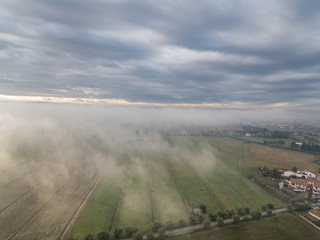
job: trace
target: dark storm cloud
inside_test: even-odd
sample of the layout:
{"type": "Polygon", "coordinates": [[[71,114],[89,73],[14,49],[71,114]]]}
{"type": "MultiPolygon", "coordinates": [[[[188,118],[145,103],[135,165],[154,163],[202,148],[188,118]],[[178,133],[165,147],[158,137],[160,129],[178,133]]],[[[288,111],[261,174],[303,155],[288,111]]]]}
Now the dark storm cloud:
{"type": "Polygon", "coordinates": [[[111,1],[48,1],[32,0],[25,2],[10,0],[0,1],[0,94],[103,98],[119,98],[131,101],[173,103],[222,103],[239,102],[261,104],[270,104],[282,102],[297,103],[313,106],[320,93],[319,79],[320,67],[320,33],[318,29],[320,22],[320,2],[315,0],[259,1],[250,0],[232,1],[129,1],[125,0],[111,1]]]}

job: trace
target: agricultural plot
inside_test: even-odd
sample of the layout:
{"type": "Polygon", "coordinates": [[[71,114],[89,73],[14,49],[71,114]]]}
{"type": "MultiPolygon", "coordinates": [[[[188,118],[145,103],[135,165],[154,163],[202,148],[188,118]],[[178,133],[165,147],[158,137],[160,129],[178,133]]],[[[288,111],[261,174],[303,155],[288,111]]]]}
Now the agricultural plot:
{"type": "Polygon", "coordinates": [[[181,219],[187,221],[193,209],[202,203],[206,204],[208,212],[215,213],[220,210],[244,207],[249,207],[253,209],[259,209],[263,204],[272,203],[277,207],[282,207],[283,204],[250,181],[243,177],[239,168],[239,163],[241,152],[241,142],[234,140],[229,141],[225,138],[206,138],[198,137],[182,138],[170,138],[170,144],[165,142],[129,143],[122,148],[114,164],[113,171],[121,170],[125,180],[113,180],[114,184],[110,183],[105,176],[80,216],[70,235],[75,238],[84,238],[88,233],[95,234],[101,231],[113,232],[117,228],[136,227],[141,231],[150,230],[153,222],[160,222],[165,223],[169,221],[177,222],[181,219]],[[114,210],[110,219],[110,208],[114,210]]]}
{"type": "Polygon", "coordinates": [[[315,172],[318,170],[319,166],[314,163],[314,160],[318,159],[318,156],[299,152],[281,149],[254,144],[244,144],[244,158],[247,165],[261,167],[266,166],[270,168],[275,168],[282,169],[280,168],[290,169],[294,166],[301,170],[307,169],[315,172]]]}
{"type": "Polygon", "coordinates": [[[168,170],[168,166],[165,163],[166,156],[159,154],[151,158],[151,168],[152,186],[151,190],[153,195],[154,222],[163,222],[172,221],[176,222],[181,219],[187,219],[189,215],[190,211],[189,205],[185,201],[179,190],[174,178],[168,170]]]}
{"type": "Polygon", "coordinates": [[[98,180],[100,173],[93,165],[89,165],[84,161],[79,160],[78,164],[66,164],[62,166],[59,162],[43,161],[36,162],[31,161],[25,164],[9,170],[2,174],[0,182],[1,195],[0,198],[0,239],[59,239],[65,230],[90,191],[98,180]]]}
{"type": "Polygon", "coordinates": [[[114,172],[114,168],[107,166],[106,171],[95,191],[87,203],[85,208],[81,213],[78,220],[72,229],[72,231],[69,235],[79,239],[85,237],[87,233],[104,231],[108,230],[112,221],[114,216],[114,212],[117,208],[117,204],[121,193],[121,188],[119,184],[122,180],[123,176],[122,176],[121,172],[114,172]]]}
{"type": "Polygon", "coordinates": [[[124,192],[120,198],[119,207],[115,217],[114,228],[122,228],[136,226],[144,226],[150,223],[151,216],[151,212],[149,196],[148,187],[148,173],[146,163],[142,159],[136,158],[138,159],[133,159],[133,163],[129,166],[127,166],[126,172],[127,182],[125,183],[124,192]]]}
{"type": "Polygon", "coordinates": [[[178,236],[171,239],[174,240],[191,240],[195,239],[208,240],[254,240],[258,239],[263,240],[268,240],[272,239],[285,240],[289,239],[292,240],[299,240],[320,239],[320,233],[308,223],[298,217],[298,216],[286,213],[274,216],[259,220],[259,221],[244,222],[237,225],[226,226],[222,228],[215,228],[211,230],[192,234],[178,236]]]}

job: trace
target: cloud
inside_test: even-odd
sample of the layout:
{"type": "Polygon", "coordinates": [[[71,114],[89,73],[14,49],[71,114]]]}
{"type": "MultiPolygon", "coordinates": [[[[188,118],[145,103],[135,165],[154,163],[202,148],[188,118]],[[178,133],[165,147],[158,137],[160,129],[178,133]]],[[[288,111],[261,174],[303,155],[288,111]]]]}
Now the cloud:
{"type": "Polygon", "coordinates": [[[250,0],[232,1],[199,1],[195,3],[176,0],[156,2],[148,0],[128,1],[43,1],[33,0],[26,3],[14,0],[0,2],[0,95],[41,96],[69,98],[123,99],[129,102],[143,102],[183,104],[215,103],[224,104],[239,102],[250,104],[270,105],[285,102],[295,105],[302,103],[314,107],[314,100],[319,95],[320,51],[320,35],[317,30],[320,23],[320,17],[317,13],[320,7],[317,1],[304,2],[298,1],[254,1],[250,0]]]}

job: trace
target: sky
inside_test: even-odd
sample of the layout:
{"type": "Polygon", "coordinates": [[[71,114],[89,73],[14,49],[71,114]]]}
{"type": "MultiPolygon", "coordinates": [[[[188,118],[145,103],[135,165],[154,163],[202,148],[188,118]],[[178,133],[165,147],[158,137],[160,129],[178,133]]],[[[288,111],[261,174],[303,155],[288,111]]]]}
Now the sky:
{"type": "Polygon", "coordinates": [[[166,0],[161,1],[147,0],[92,0],[88,1],[76,0],[30,0],[26,1],[8,0],[0,0],[0,101],[77,103],[152,106],[202,106],[216,108],[285,108],[320,109],[320,1],[316,0],[200,0],[196,1],[166,0]]]}

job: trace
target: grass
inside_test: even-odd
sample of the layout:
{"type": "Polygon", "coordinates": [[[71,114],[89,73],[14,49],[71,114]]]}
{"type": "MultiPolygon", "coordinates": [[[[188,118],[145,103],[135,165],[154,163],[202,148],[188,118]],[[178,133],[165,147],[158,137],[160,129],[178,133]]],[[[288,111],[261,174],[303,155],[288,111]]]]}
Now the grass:
{"type": "Polygon", "coordinates": [[[319,158],[318,156],[299,152],[281,149],[255,144],[244,144],[244,158],[247,165],[261,167],[266,166],[270,168],[286,169],[290,169],[295,166],[300,170],[309,170],[314,172],[318,172],[317,171],[319,167],[313,161],[319,158]]]}
{"type": "Polygon", "coordinates": [[[299,240],[320,239],[320,233],[307,223],[303,220],[298,217],[298,216],[287,213],[283,213],[285,214],[280,214],[270,217],[255,221],[241,223],[238,225],[233,225],[227,226],[220,228],[215,228],[211,230],[185,235],[178,236],[170,239],[175,240],[186,240],[190,239],[213,240],[235,240],[233,239],[242,240],[268,240],[272,239],[283,240],[299,240]]]}
{"type": "Polygon", "coordinates": [[[117,212],[113,229],[118,228],[124,229],[127,227],[137,227],[141,230],[149,225],[150,225],[151,211],[149,202],[148,187],[148,175],[147,168],[144,161],[138,157],[137,159],[133,159],[133,163],[128,167],[126,172],[127,180],[126,186],[124,189],[124,194],[120,197],[119,209],[117,212]]]}
{"type": "Polygon", "coordinates": [[[152,171],[153,185],[154,209],[154,221],[164,223],[168,221],[172,221],[177,222],[181,219],[188,219],[188,213],[180,195],[174,183],[174,180],[170,174],[168,170],[166,165],[164,164],[165,160],[165,156],[162,154],[158,154],[152,158],[152,171]]]}

